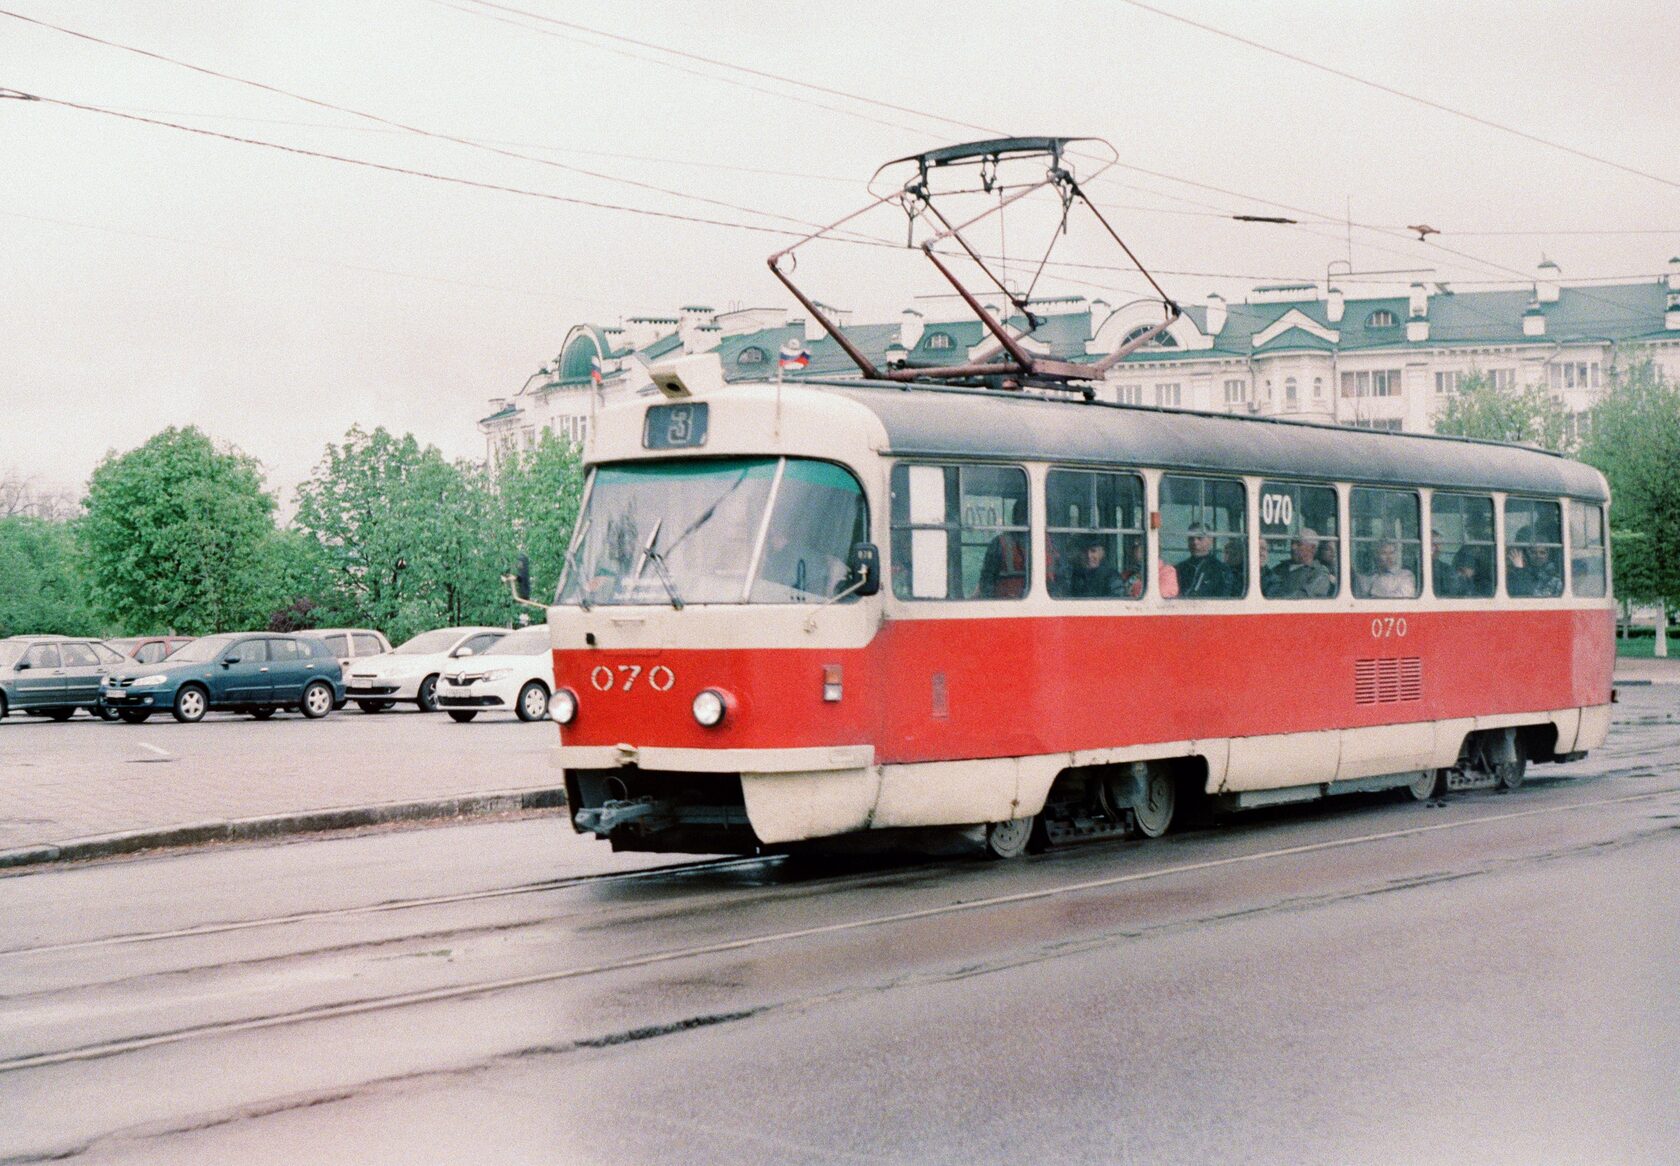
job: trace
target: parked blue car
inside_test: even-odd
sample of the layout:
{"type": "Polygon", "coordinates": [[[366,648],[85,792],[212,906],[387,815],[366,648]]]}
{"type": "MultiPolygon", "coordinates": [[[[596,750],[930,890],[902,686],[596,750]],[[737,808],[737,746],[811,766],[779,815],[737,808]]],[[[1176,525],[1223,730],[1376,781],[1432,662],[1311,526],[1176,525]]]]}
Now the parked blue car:
{"type": "Polygon", "coordinates": [[[164,660],[153,664],[131,664],[107,674],[99,692],[102,704],[128,723],[141,723],[154,713],[169,711],[178,722],[198,722],[211,709],[233,710],[264,720],[283,708],[294,708],[310,719],[325,717],[344,696],[340,664],[323,642],[306,637],[268,633],[231,633],[202,637],[180,648],[164,660]]]}

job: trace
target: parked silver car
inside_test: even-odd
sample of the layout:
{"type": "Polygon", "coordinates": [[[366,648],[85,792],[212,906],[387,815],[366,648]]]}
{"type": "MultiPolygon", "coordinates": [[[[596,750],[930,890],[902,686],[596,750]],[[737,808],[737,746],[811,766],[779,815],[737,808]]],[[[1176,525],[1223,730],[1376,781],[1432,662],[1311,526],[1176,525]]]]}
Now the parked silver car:
{"type": "MultiPolygon", "coordinates": [[[[308,630],[298,633],[323,641],[330,651],[338,660],[343,674],[348,679],[354,662],[390,652],[392,647],[385,634],[374,629],[358,628],[324,628],[308,630]]],[[[347,701],[341,699],[336,707],[342,707],[347,701]]]]}
{"type": "Polygon", "coordinates": [[[97,639],[49,636],[22,636],[0,641],[0,718],[13,710],[57,720],[67,720],[79,707],[105,717],[100,700],[100,680],[112,667],[128,662],[123,655],[97,639]]]}

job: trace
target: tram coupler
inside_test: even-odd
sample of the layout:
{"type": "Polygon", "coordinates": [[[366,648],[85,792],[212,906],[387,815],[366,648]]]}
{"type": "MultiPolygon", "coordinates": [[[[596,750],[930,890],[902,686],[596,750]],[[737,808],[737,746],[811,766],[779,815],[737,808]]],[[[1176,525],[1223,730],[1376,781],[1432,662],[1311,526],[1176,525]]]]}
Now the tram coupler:
{"type": "Polygon", "coordinates": [[[650,796],[634,800],[610,800],[595,808],[583,808],[576,811],[574,819],[577,826],[606,838],[617,828],[631,822],[639,823],[644,830],[660,830],[674,825],[676,820],[673,808],[669,803],[656,801],[650,796]]]}

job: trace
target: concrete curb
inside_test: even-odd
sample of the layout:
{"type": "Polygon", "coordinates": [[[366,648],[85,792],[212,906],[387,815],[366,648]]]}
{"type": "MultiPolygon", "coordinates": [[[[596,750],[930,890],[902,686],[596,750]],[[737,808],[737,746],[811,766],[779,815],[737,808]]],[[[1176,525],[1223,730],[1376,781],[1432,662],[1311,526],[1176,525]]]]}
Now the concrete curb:
{"type": "Polygon", "coordinates": [[[431,800],[385,803],[219,821],[211,821],[82,837],[56,843],[0,850],[0,868],[93,859],[148,850],[222,842],[262,840],[296,834],[357,828],[393,822],[471,817],[531,809],[559,808],[567,805],[564,788],[552,787],[477,794],[431,800]]]}

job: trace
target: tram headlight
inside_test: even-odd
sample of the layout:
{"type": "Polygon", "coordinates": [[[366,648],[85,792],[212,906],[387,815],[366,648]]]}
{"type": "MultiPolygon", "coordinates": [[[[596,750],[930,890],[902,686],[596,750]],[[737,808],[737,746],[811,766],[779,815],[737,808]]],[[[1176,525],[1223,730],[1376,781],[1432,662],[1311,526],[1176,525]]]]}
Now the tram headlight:
{"type": "Polygon", "coordinates": [[[714,689],[707,689],[700,692],[693,700],[692,711],[697,722],[704,727],[715,727],[722,721],[727,710],[727,703],[723,694],[714,689]]]}
{"type": "Polygon", "coordinates": [[[559,688],[553,694],[549,703],[549,714],[552,720],[562,725],[569,725],[576,717],[578,710],[578,700],[574,692],[567,688],[559,688]]]}

